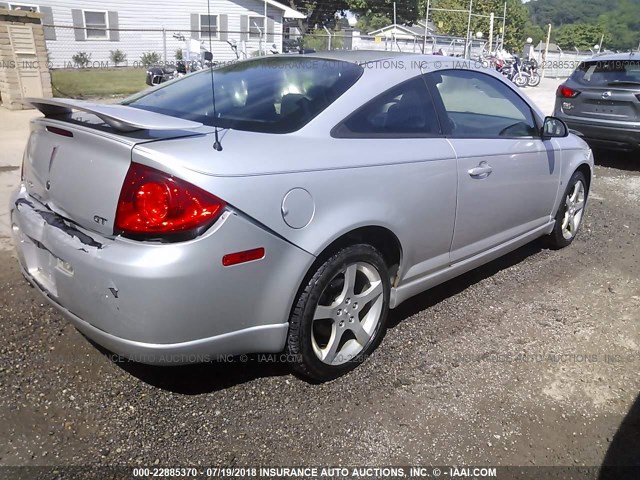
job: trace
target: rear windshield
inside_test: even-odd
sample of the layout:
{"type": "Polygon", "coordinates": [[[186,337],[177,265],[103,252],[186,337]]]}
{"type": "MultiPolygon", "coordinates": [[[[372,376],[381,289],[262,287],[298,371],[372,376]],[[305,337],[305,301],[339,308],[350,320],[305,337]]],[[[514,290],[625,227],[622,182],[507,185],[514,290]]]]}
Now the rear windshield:
{"type": "Polygon", "coordinates": [[[356,82],[362,74],[363,68],[353,63],[309,57],[272,57],[241,62],[213,69],[213,83],[210,69],[191,74],[178,81],[143,92],[124,101],[129,106],[201,122],[207,125],[259,132],[278,133],[288,133],[298,130],[325,109],[356,82]],[[215,86],[215,116],[213,104],[212,82],[215,86]]]}
{"type": "Polygon", "coordinates": [[[571,79],[585,86],[610,86],[617,83],[624,84],[636,85],[640,86],[640,60],[613,60],[609,61],[591,61],[582,63],[573,74],[571,79]]]}

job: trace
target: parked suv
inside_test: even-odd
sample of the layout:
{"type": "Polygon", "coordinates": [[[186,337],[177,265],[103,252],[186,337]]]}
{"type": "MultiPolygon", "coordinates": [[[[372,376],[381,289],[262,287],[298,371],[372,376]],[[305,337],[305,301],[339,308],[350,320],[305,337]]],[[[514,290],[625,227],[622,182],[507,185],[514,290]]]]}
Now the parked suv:
{"type": "Polygon", "coordinates": [[[581,63],[567,81],[558,87],[554,115],[567,123],[570,128],[580,133],[591,146],[617,150],[632,151],[640,150],[640,54],[627,53],[625,54],[607,54],[599,55],[581,63]]]}

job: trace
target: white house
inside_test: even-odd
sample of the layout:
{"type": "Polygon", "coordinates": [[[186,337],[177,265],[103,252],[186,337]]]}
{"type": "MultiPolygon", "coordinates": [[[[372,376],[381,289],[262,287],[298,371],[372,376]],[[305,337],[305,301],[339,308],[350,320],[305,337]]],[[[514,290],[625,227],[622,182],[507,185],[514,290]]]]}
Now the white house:
{"type": "Polygon", "coordinates": [[[354,41],[354,48],[360,49],[379,50],[398,50],[408,52],[420,52],[425,39],[425,32],[429,42],[431,42],[432,37],[436,32],[435,26],[430,21],[427,29],[423,22],[419,22],[413,26],[393,24],[384,27],[367,33],[367,35],[357,35],[354,41]]]}
{"type": "Polygon", "coordinates": [[[120,50],[127,55],[127,64],[135,66],[144,52],[155,52],[165,61],[174,63],[177,49],[185,50],[200,44],[202,49],[211,49],[215,61],[227,61],[236,59],[236,55],[230,45],[235,43],[240,58],[253,55],[260,51],[276,50],[281,52],[284,37],[283,20],[305,18],[304,14],[274,0],[210,0],[209,6],[207,0],[108,0],[100,1],[66,0],[27,0],[23,1],[0,1],[0,8],[36,10],[42,14],[45,27],[45,39],[50,62],[54,68],[72,67],[72,56],[81,51],[91,55],[92,65],[106,65],[110,60],[112,51],[120,50]]]}

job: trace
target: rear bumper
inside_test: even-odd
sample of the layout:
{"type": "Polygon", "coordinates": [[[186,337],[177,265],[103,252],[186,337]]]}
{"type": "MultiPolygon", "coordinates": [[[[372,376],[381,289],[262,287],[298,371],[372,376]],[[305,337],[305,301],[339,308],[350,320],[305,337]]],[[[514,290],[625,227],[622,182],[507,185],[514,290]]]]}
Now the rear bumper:
{"type": "Polygon", "coordinates": [[[579,132],[584,140],[592,147],[597,147],[616,150],[627,151],[636,151],[640,150],[640,129],[626,128],[622,126],[607,126],[596,123],[576,120],[563,114],[557,114],[558,118],[564,120],[570,128],[579,132]]]}
{"type": "Polygon", "coordinates": [[[125,339],[111,334],[97,328],[72,313],[60,304],[23,268],[22,272],[26,279],[36,289],[85,336],[110,351],[136,362],[158,365],[177,365],[217,361],[227,355],[234,355],[255,352],[279,352],[283,350],[288,330],[288,323],[257,326],[197,340],[167,344],[147,343],[125,339]]]}
{"type": "Polygon", "coordinates": [[[289,312],[299,285],[314,257],[271,234],[237,213],[227,211],[204,236],[188,242],[169,244],[153,244],[106,238],[66,223],[52,213],[21,189],[12,199],[11,214],[14,240],[24,275],[83,334],[109,350],[140,362],[164,364],[187,363],[215,360],[216,355],[231,355],[256,352],[278,352],[284,348],[288,327],[289,312]],[[230,267],[222,267],[222,255],[263,246],[267,252],[264,259],[230,267]]]}

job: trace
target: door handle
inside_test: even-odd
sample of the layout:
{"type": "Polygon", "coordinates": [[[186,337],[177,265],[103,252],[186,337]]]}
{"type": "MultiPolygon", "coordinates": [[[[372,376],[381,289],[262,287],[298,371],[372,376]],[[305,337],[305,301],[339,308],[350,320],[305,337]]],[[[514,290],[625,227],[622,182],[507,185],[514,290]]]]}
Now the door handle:
{"type": "Polygon", "coordinates": [[[483,161],[478,166],[474,168],[469,170],[468,173],[471,177],[479,178],[480,177],[486,178],[490,174],[492,173],[493,169],[488,163],[483,161]]]}

